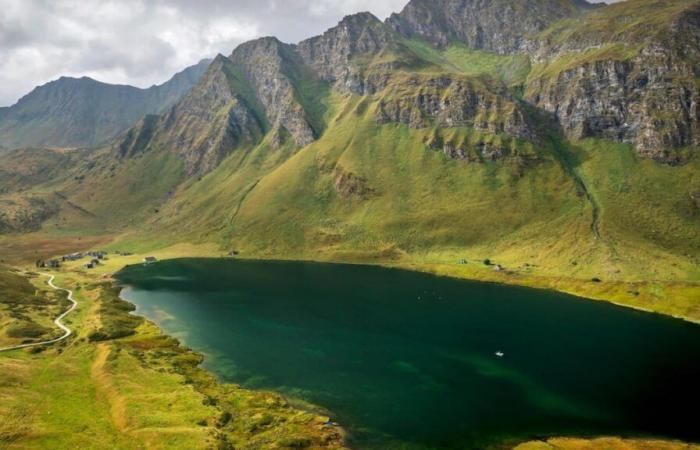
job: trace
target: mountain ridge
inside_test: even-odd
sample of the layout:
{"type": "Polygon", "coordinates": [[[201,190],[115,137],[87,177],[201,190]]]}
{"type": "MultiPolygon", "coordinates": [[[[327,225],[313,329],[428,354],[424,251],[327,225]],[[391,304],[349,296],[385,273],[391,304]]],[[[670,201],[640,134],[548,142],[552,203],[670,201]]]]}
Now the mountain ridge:
{"type": "Polygon", "coordinates": [[[176,102],[196,83],[210,61],[203,61],[178,73],[162,84],[143,89],[127,85],[117,85],[100,82],[89,77],[63,77],[36,88],[9,107],[5,107],[0,115],[0,144],[9,148],[28,146],[84,147],[97,145],[114,138],[146,113],[161,113],[176,102]]]}

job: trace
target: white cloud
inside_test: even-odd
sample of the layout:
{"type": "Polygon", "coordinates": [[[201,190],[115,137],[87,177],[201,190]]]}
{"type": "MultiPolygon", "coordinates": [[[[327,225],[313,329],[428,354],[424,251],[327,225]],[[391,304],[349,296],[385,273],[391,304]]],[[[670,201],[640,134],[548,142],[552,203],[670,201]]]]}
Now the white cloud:
{"type": "Polygon", "coordinates": [[[0,0],[0,105],[9,105],[35,87],[62,76],[89,76],[104,82],[128,84],[144,87],[165,81],[176,72],[206,57],[212,57],[219,53],[228,54],[240,43],[259,36],[274,35],[287,42],[296,42],[324,31],[339,21],[344,15],[368,10],[381,18],[401,9],[409,0],[0,0]]]}

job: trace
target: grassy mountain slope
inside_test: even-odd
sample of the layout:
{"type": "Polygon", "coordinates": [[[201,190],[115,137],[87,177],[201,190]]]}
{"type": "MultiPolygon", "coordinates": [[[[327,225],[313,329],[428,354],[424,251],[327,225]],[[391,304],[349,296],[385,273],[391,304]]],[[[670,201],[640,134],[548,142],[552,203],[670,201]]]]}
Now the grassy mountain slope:
{"type": "MultiPolygon", "coordinates": [[[[434,129],[414,131],[403,125],[377,125],[373,116],[378,103],[352,96],[334,98],[335,114],[324,137],[285,160],[287,153],[270,152],[265,143],[243,156],[231,157],[216,170],[183,190],[162,212],[155,224],[161,241],[164,230],[173,229],[171,239],[212,240],[250,255],[352,260],[431,259],[454,262],[463,257],[478,261],[488,257],[511,268],[535,265],[540,272],[612,279],[674,278],[693,279],[692,268],[700,247],[695,231],[697,212],[689,194],[697,180],[697,162],[678,170],[641,160],[625,145],[614,146],[595,140],[566,145],[571,158],[562,158],[553,146],[539,151],[539,162],[525,162],[515,157],[496,162],[470,163],[451,159],[425,145],[434,129]],[[654,183],[668,176],[671,170],[678,181],[666,184],[663,193],[653,188],[654,183]],[[575,170],[586,183],[591,201],[570,173],[575,170]],[[593,233],[594,208],[599,209],[600,240],[593,233]]],[[[446,133],[468,139],[475,132],[467,128],[454,128],[446,133]]]]}
{"type": "MultiPolygon", "coordinates": [[[[92,236],[119,237],[112,247],[148,250],[181,242],[213,243],[223,250],[239,250],[244,256],[380,262],[480,278],[564,288],[575,285],[574,291],[685,316],[700,317],[689,290],[700,280],[698,157],[692,144],[683,160],[652,161],[635,146],[634,140],[606,134],[618,121],[636,117],[653,125],[635,93],[660,92],[670,66],[656,69],[658,85],[645,90],[628,89],[613,78],[623,72],[596,65],[559,91],[542,90],[545,105],[531,99],[533,84],[546,65],[567,57],[589,68],[587,52],[554,45],[555,36],[565,36],[569,12],[541,35],[552,61],[528,54],[494,54],[453,41],[437,46],[414,36],[405,38],[367,13],[350,17],[322,36],[291,47],[269,37],[242,45],[229,57],[218,56],[196,87],[162,117],[148,116],[113,144],[62,165],[66,170],[13,170],[6,157],[0,157],[0,180],[7,186],[1,200],[45,202],[48,216],[33,221],[34,239],[57,238],[69,242],[92,236]],[[560,104],[576,119],[585,118],[606,133],[568,134],[560,104]],[[598,93],[614,87],[625,91],[617,100],[585,102],[585,92],[598,93]],[[658,282],[684,290],[662,291],[641,282],[658,282]],[[507,271],[496,276],[484,259],[503,265],[507,271]],[[610,120],[611,111],[624,110],[619,119],[610,120]],[[597,288],[593,279],[610,283],[597,288]],[[456,263],[466,258],[468,267],[456,263]]],[[[694,9],[690,0],[680,0],[655,6],[648,0],[632,0],[640,6],[639,23],[648,24],[657,12],[677,11],[671,20],[659,20],[664,30],[694,9]]],[[[633,15],[629,6],[601,7],[573,21],[585,29],[594,27],[605,10],[633,15]]],[[[688,121],[672,120],[692,137],[692,109],[687,108],[688,121]]],[[[685,68],[692,60],[670,50],[685,68]]],[[[669,96],[668,108],[675,108],[676,97],[669,96]]],[[[1,244],[11,250],[12,240],[7,237],[1,244]]],[[[16,246],[23,247],[27,240],[19,236],[16,246]]],[[[624,75],[624,84],[635,77],[624,75]]]]}
{"type": "MultiPolygon", "coordinates": [[[[57,283],[75,289],[80,306],[71,320],[79,335],[42,355],[18,352],[0,361],[0,442],[19,448],[109,446],[181,447],[260,448],[340,447],[340,435],[316,414],[297,410],[278,397],[220,385],[197,366],[202,359],[128,313],[101,278],[145,257],[223,256],[235,250],[244,258],[284,258],[383,264],[459,277],[553,289],[700,321],[700,172],[697,81],[698,0],[638,0],[592,9],[579,0],[478,1],[412,1],[404,14],[384,24],[369,14],[353,15],[322,36],[291,46],[269,37],[245,44],[228,57],[218,56],[192,90],[163,114],[146,116],[112,143],[90,151],[64,151],[35,148],[0,153],[0,260],[32,265],[33,260],[96,247],[138,253],[130,256],[113,256],[91,272],[74,262],[62,267],[57,283]],[[518,17],[531,14],[504,32],[502,17],[518,17]],[[127,326],[127,337],[115,338],[127,326]]],[[[50,318],[62,299],[55,297],[45,309],[40,286],[0,269],[0,345],[52,334],[50,318]]],[[[523,444],[522,448],[689,448],[686,444],[606,439],[590,441],[559,439],[523,444]]],[[[0,109],[0,125],[8,110],[0,109]]]]}

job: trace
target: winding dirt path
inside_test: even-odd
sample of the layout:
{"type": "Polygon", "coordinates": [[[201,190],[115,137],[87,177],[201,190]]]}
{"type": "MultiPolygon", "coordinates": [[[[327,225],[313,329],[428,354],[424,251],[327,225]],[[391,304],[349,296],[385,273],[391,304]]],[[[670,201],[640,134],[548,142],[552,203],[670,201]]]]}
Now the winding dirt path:
{"type": "Polygon", "coordinates": [[[73,331],[62,323],[61,321],[78,306],[78,304],[73,297],[73,291],[71,290],[57,287],[52,283],[56,276],[47,274],[41,274],[49,277],[48,285],[55,290],[63,291],[68,293],[68,300],[72,302],[72,306],[54,320],[54,324],[64,331],[64,333],[61,337],[51,340],[34,343],[25,344],[4,348],[0,348],[0,352],[10,351],[20,349],[53,344],[64,340],[73,334],[73,331]]]}
{"type": "Polygon", "coordinates": [[[91,367],[91,377],[95,384],[99,393],[103,396],[109,407],[110,417],[117,431],[121,433],[127,433],[129,430],[129,426],[126,405],[126,399],[120,394],[111,377],[106,367],[106,364],[111,351],[109,344],[105,343],[101,343],[96,346],[96,357],[91,367]]]}

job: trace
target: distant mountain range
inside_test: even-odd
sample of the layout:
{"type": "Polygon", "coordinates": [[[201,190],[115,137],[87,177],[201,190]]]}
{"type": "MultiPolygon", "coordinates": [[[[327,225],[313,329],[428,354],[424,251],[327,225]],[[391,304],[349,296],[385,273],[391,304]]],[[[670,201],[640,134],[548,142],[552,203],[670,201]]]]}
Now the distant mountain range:
{"type": "Polygon", "coordinates": [[[198,81],[207,68],[210,60],[203,60],[198,64],[188,68],[177,74],[164,84],[143,89],[130,86],[105,84],[87,77],[77,79],[65,77],[38,87],[10,107],[0,108],[0,147],[13,148],[32,146],[75,147],[94,146],[114,138],[131,126],[144,115],[162,113],[182,98],[198,81]]]}
{"type": "Polygon", "coordinates": [[[0,145],[82,146],[97,143],[128,128],[128,117],[137,122],[117,138],[89,152],[18,151],[0,156],[0,202],[7,204],[3,229],[14,232],[118,234],[133,243],[213,242],[246,255],[362,261],[455,261],[467,255],[549,275],[622,279],[687,279],[697,272],[700,245],[700,0],[634,0],[603,6],[576,0],[411,0],[404,10],[383,22],[367,12],[349,16],[322,35],[291,45],[270,36],[244,43],[227,56],[218,55],[199,78],[204,63],[174,89],[167,94],[131,98],[117,87],[94,115],[83,88],[91,81],[62,80],[36,90],[1,118],[0,145]]]}

